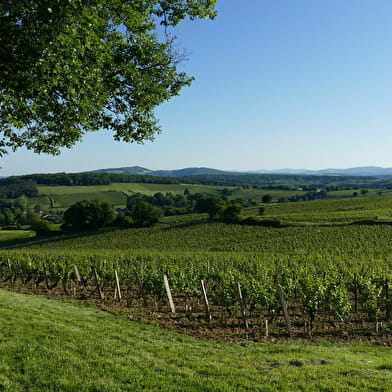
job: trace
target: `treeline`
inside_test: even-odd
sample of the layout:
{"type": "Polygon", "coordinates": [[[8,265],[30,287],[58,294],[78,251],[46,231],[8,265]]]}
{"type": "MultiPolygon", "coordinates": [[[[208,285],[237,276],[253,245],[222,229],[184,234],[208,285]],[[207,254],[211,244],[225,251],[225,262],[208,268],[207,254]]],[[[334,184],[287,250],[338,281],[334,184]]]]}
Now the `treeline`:
{"type": "Polygon", "coordinates": [[[27,216],[26,212],[27,206],[27,197],[23,195],[18,197],[14,200],[8,200],[0,199],[0,225],[3,226],[26,224],[27,222],[27,216]]]}
{"type": "MultiPolygon", "coordinates": [[[[256,217],[241,218],[241,212],[246,205],[245,200],[238,198],[230,201],[224,194],[220,195],[213,195],[201,193],[190,194],[186,188],[183,195],[167,193],[164,195],[161,193],[157,193],[152,196],[150,196],[139,193],[129,196],[127,202],[127,207],[128,213],[135,221],[135,211],[142,205],[145,210],[150,206],[149,212],[143,212],[142,216],[148,216],[153,212],[152,208],[160,210],[164,216],[185,214],[191,212],[198,213],[207,213],[210,220],[217,220],[229,223],[234,223],[248,225],[258,225],[279,227],[281,223],[277,220],[260,219],[256,217]]],[[[259,216],[264,214],[265,208],[261,207],[259,211],[259,216]]]]}
{"type": "MultiPolygon", "coordinates": [[[[30,189],[34,190],[33,184],[44,185],[82,186],[105,185],[109,185],[113,183],[143,183],[166,184],[196,184],[226,186],[247,187],[268,189],[295,190],[300,188],[305,191],[310,191],[320,188],[327,191],[360,188],[392,188],[392,179],[378,179],[374,177],[366,176],[328,176],[298,175],[254,174],[223,174],[197,175],[185,177],[167,177],[135,174],[113,173],[57,173],[49,174],[33,174],[21,176],[14,176],[0,179],[0,188],[6,186],[12,185],[12,188],[3,188],[5,193],[10,189],[17,191],[22,185],[20,184],[25,183],[26,191],[22,193],[28,196],[35,194],[33,193],[27,194],[28,190],[26,184],[30,184],[30,189]]],[[[14,197],[12,196],[2,196],[0,193],[0,197],[14,197]]]]}
{"type": "MultiPolygon", "coordinates": [[[[127,197],[127,208],[129,211],[133,211],[136,205],[141,201],[151,204],[152,206],[160,208],[166,216],[184,214],[192,212],[201,213],[209,213],[212,218],[215,214],[214,212],[218,203],[221,202],[228,203],[227,197],[224,195],[213,195],[202,193],[191,194],[188,189],[185,189],[184,194],[173,194],[169,192],[165,194],[158,192],[153,195],[148,195],[140,193],[136,193],[127,197]]],[[[233,204],[240,204],[243,206],[246,202],[242,199],[237,199],[231,202],[233,204]]]]}
{"type": "MultiPolygon", "coordinates": [[[[167,184],[179,184],[185,181],[183,178],[173,177],[158,177],[146,175],[136,175],[112,173],[58,173],[54,174],[35,174],[20,176],[9,177],[4,179],[0,179],[0,186],[3,184],[15,184],[24,181],[31,181],[39,185],[52,185],[75,186],[109,185],[113,183],[144,183],[167,184]]],[[[190,184],[198,183],[197,179],[188,179],[190,184]]]]}
{"type": "Polygon", "coordinates": [[[363,187],[374,188],[382,187],[385,188],[392,188],[392,180],[388,179],[379,179],[375,177],[367,176],[322,176],[308,175],[264,174],[212,174],[210,175],[196,175],[188,178],[216,185],[231,186],[257,186],[266,189],[274,189],[291,190],[301,188],[304,190],[311,190],[315,188],[330,188],[335,187],[342,189],[365,188],[363,187]]]}
{"type": "Polygon", "coordinates": [[[30,179],[25,180],[20,180],[12,182],[7,183],[5,180],[1,180],[5,182],[0,182],[0,199],[15,199],[21,196],[34,197],[39,195],[38,191],[36,187],[36,183],[30,179]]]}
{"type": "Polygon", "coordinates": [[[166,193],[165,195],[160,192],[157,193],[152,196],[140,193],[136,193],[128,197],[127,202],[127,208],[129,211],[133,211],[137,204],[141,201],[146,202],[154,206],[162,209],[165,215],[176,215],[188,213],[192,211],[194,206],[195,195],[191,196],[186,189],[184,195],[178,194],[166,193]]]}

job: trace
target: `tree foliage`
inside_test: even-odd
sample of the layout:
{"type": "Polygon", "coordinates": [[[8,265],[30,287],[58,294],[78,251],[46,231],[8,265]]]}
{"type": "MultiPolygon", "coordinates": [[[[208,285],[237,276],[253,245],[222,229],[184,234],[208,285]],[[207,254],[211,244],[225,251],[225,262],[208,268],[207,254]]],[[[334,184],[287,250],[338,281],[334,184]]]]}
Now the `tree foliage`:
{"type": "Polygon", "coordinates": [[[31,230],[35,231],[37,234],[37,235],[50,232],[51,231],[50,227],[50,223],[46,220],[40,218],[40,217],[36,217],[32,219],[29,222],[31,230]]]}
{"type": "Polygon", "coordinates": [[[175,215],[189,213],[192,209],[192,201],[188,198],[183,195],[179,194],[173,194],[168,191],[165,195],[160,192],[158,192],[151,196],[140,193],[133,194],[127,198],[127,208],[132,212],[139,201],[144,201],[154,206],[158,207],[162,209],[165,215],[175,215]]]}
{"type": "Polygon", "coordinates": [[[184,19],[211,18],[215,16],[215,0],[5,0],[0,2],[0,134],[0,153],[5,154],[8,148],[15,149],[24,146],[37,152],[58,153],[60,147],[70,147],[82,138],[84,132],[106,129],[114,132],[114,139],[129,142],[141,142],[152,138],[160,129],[153,112],[156,106],[178,94],[183,86],[191,84],[192,78],[177,70],[177,64],[185,57],[175,51],[173,43],[174,39],[168,29],[175,26],[184,19]]]}
{"type": "Polygon", "coordinates": [[[9,198],[9,199],[22,197],[20,196],[34,197],[39,195],[35,182],[31,180],[19,180],[12,181],[8,179],[4,179],[4,185],[0,179],[0,198],[9,198]]]}
{"type": "Polygon", "coordinates": [[[89,200],[83,200],[72,205],[64,214],[64,221],[66,226],[70,226],[75,229],[88,228],[100,228],[111,224],[114,220],[116,216],[113,207],[108,203],[98,200],[87,201],[89,200]]]}
{"type": "Polygon", "coordinates": [[[146,201],[139,200],[135,206],[131,214],[134,221],[136,225],[141,226],[150,226],[158,222],[163,215],[163,211],[158,207],[154,206],[146,201]]]}
{"type": "Polygon", "coordinates": [[[264,203],[270,203],[272,200],[272,196],[270,194],[266,194],[264,195],[263,195],[261,200],[263,204],[264,203]]]}

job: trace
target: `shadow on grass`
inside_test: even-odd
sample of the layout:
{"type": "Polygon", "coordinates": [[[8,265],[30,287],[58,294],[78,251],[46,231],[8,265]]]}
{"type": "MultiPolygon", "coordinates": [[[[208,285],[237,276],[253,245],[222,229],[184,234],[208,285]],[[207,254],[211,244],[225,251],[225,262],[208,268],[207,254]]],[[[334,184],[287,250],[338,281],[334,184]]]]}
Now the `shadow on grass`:
{"type": "Polygon", "coordinates": [[[161,230],[166,231],[177,229],[185,228],[189,228],[197,226],[201,226],[208,225],[212,223],[216,223],[220,221],[210,220],[194,220],[194,221],[172,224],[167,224],[164,226],[160,226],[161,230]]]}
{"type": "Polygon", "coordinates": [[[38,235],[35,237],[19,238],[2,241],[0,243],[0,249],[17,249],[44,245],[66,240],[70,240],[78,238],[94,236],[98,234],[116,231],[120,230],[124,230],[124,228],[112,227],[107,227],[109,228],[94,229],[79,231],[56,231],[38,235]]]}

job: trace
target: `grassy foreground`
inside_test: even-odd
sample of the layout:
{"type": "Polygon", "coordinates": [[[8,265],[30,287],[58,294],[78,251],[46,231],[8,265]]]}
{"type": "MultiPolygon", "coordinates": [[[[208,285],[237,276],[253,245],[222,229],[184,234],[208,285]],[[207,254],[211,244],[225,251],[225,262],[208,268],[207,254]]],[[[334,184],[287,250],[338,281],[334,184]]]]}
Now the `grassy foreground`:
{"type": "Polygon", "coordinates": [[[205,342],[163,330],[153,326],[143,325],[98,310],[36,297],[23,295],[0,290],[0,391],[72,391],[85,392],[148,391],[376,391],[389,391],[392,384],[392,351],[387,348],[358,346],[283,344],[234,344],[205,342]]]}

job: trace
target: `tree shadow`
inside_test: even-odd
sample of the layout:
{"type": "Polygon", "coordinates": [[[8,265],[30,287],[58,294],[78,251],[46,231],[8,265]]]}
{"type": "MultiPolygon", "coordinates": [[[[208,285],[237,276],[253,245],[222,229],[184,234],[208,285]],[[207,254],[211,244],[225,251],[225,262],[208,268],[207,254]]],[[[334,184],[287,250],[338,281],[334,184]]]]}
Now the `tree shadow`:
{"type": "Polygon", "coordinates": [[[207,225],[213,223],[219,223],[219,221],[213,220],[197,220],[188,222],[181,223],[168,225],[168,227],[162,227],[163,232],[164,231],[168,231],[176,229],[187,228],[198,226],[202,226],[207,225]]]}
{"type": "Polygon", "coordinates": [[[37,235],[36,237],[18,238],[6,240],[0,242],[0,249],[6,250],[7,249],[16,249],[27,248],[37,246],[42,246],[66,240],[70,240],[80,238],[94,236],[98,234],[120,230],[122,230],[125,228],[111,227],[106,228],[102,228],[98,230],[93,229],[80,231],[71,231],[51,232],[43,234],[37,235]]]}

